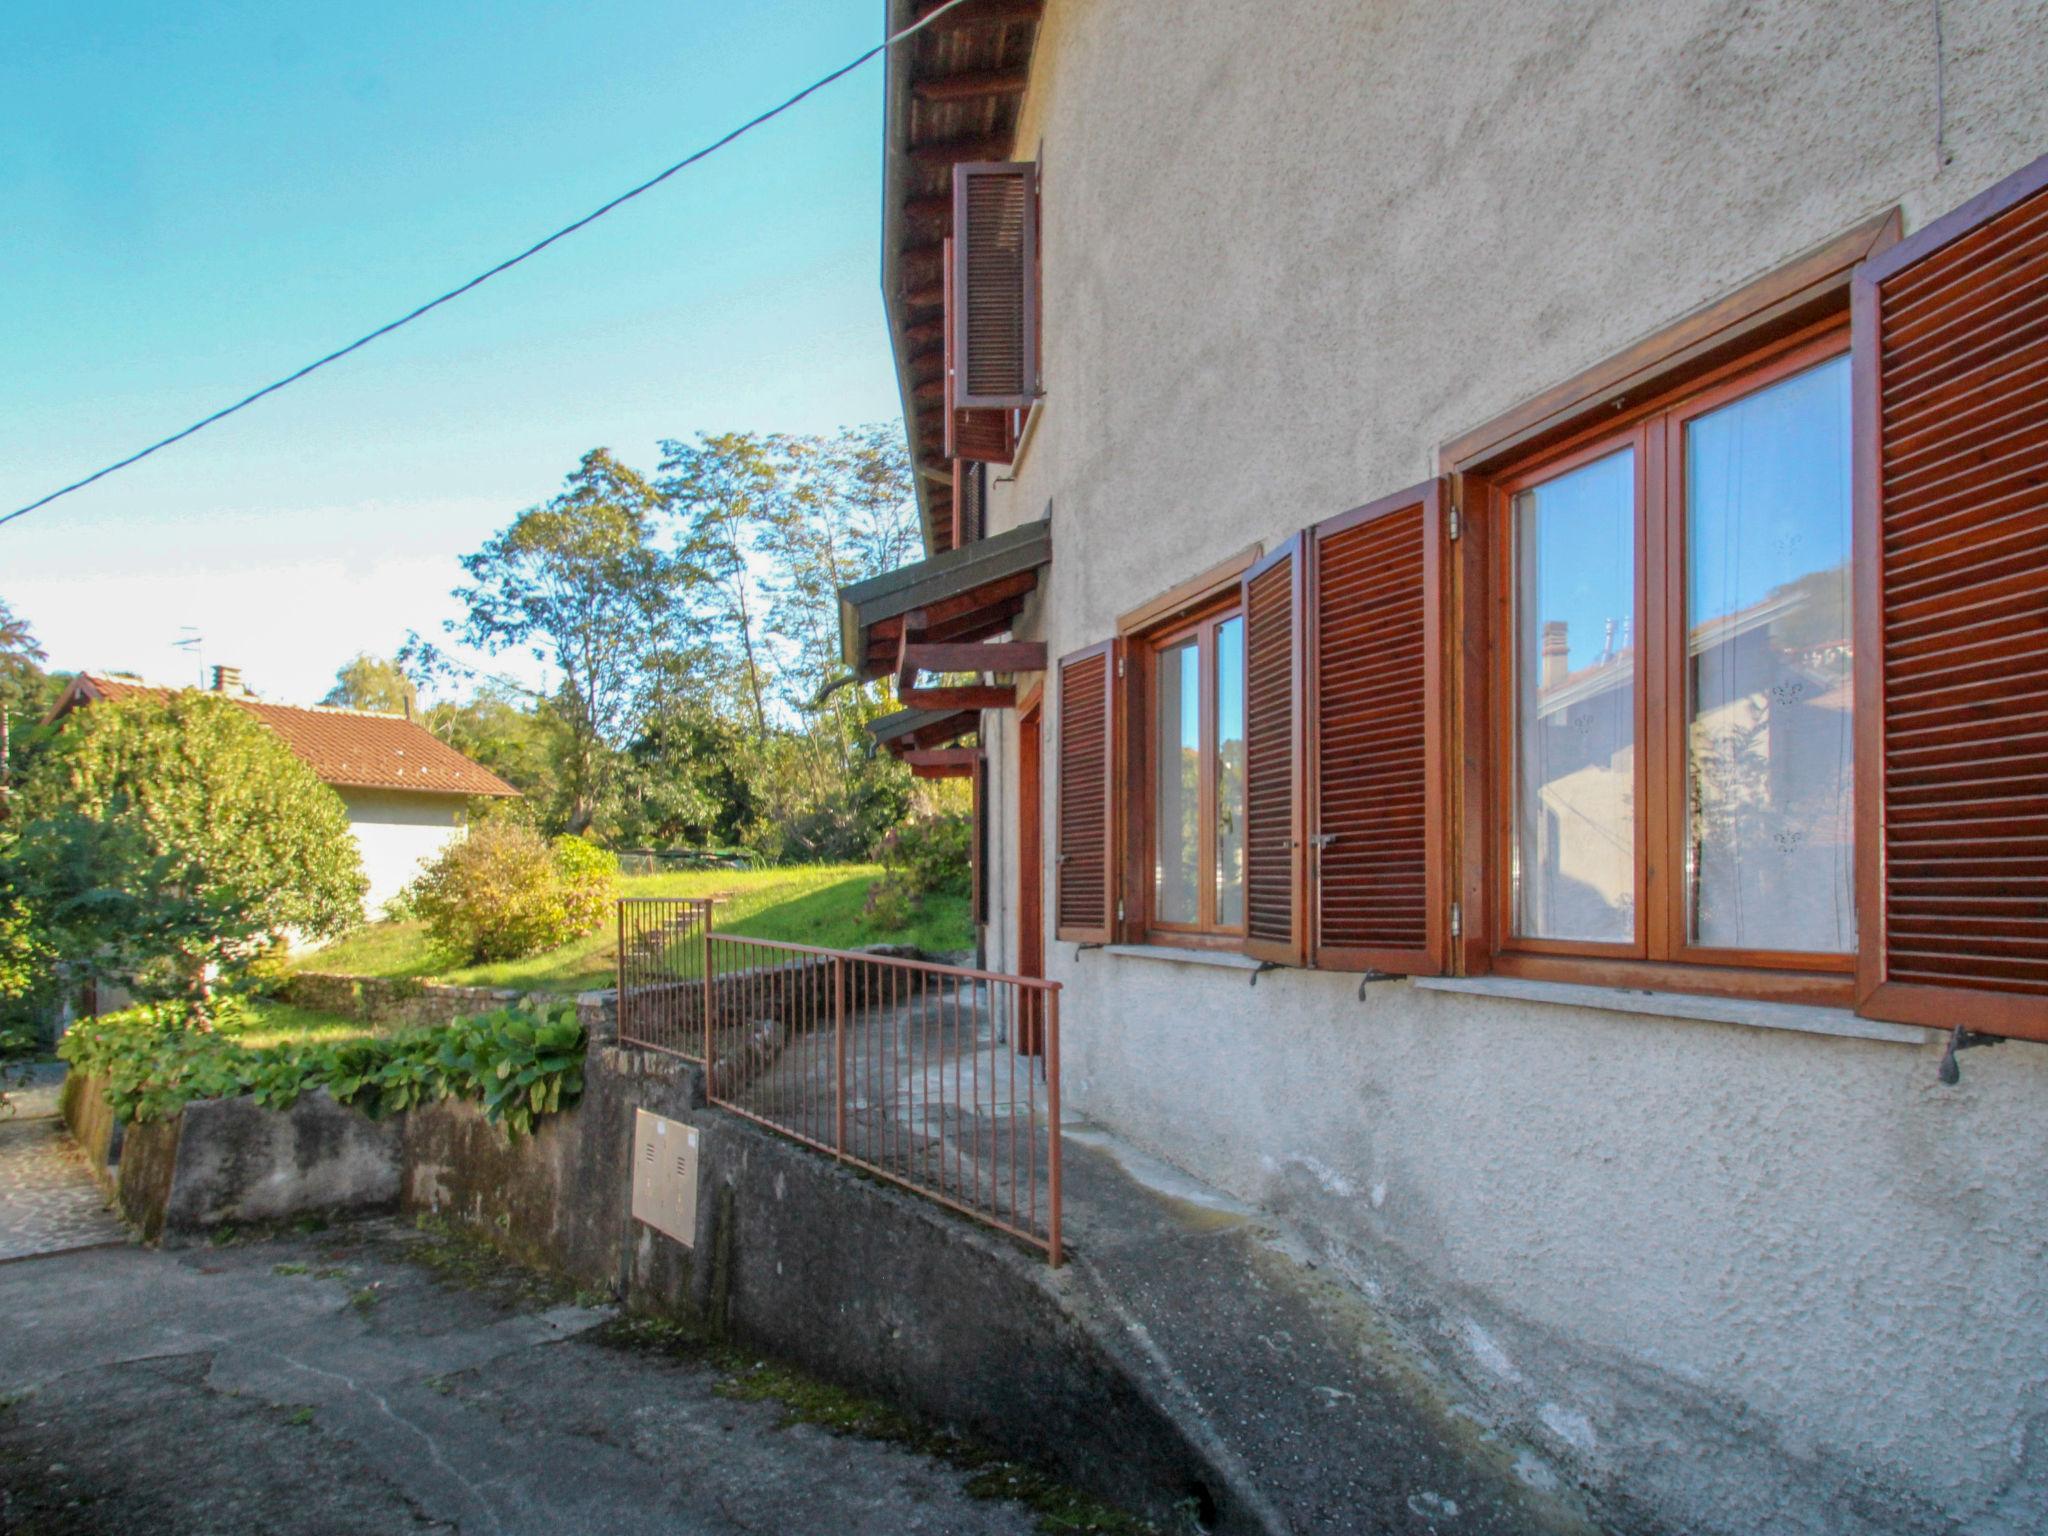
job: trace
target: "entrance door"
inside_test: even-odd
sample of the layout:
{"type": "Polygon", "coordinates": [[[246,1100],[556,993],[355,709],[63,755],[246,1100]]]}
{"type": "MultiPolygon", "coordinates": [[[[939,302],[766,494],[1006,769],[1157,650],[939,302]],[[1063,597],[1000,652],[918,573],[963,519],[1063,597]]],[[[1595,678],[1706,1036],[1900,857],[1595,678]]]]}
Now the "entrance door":
{"type": "MultiPolygon", "coordinates": [[[[1043,817],[1041,744],[1042,713],[1035,700],[1019,711],[1018,789],[1018,945],[1015,970],[1020,975],[1037,979],[1044,976],[1043,817]]],[[[1030,992],[1017,1043],[1019,1052],[1035,1056],[1042,1051],[1040,1024],[1035,1011],[1038,993],[1030,992]]]]}

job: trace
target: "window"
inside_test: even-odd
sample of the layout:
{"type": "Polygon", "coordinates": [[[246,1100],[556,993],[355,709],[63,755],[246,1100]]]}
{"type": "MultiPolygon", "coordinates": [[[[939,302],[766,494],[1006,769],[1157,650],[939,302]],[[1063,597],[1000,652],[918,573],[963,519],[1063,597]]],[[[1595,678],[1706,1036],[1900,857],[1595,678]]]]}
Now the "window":
{"type": "Polygon", "coordinates": [[[1839,327],[1661,405],[1624,429],[1600,433],[1500,477],[1499,589],[1507,595],[1497,700],[1502,864],[1497,883],[1502,953],[1846,972],[1855,953],[1853,640],[1850,625],[1850,386],[1846,339],[1839,327]]]}
{"type": "Polygon", "coordinates": [[[1143,856],[1150,869],[1146,926],[1165,937],[1241,935],[1244,926],[1245,724],[1244,622],[1234,607],[1170,625],[1145,638],[1141,650],[1150,767],[1142,826],[1149,829],[1143,856]]]}

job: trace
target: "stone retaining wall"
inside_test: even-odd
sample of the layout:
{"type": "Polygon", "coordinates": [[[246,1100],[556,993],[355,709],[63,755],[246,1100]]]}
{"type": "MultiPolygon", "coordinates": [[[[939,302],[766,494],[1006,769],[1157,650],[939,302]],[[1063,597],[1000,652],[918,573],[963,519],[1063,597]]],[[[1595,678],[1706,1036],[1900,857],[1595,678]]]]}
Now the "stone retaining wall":
{"type": "Polygon", "coordinates": [[[292,975],[279,992],[282,999],[299,1007],[354,1018],[376,1025],[431,1026],[513,1004],[528,996],[557,1000],[562,994],[525,992],[519,989],[452,985],[409,978],[360,977],[342,974],[305,972],[292,975]]]}

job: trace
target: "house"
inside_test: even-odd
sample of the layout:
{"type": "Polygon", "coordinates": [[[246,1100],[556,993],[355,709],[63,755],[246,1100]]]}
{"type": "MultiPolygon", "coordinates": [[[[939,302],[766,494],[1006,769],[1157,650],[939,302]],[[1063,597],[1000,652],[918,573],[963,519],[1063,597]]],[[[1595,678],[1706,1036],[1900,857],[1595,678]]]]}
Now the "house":
{"type": "MultiPolygon", "coordinates": [[[[925,560],[841,593],[845,660],[864,677],[895,676],[905,708],[874,728],[919,773],[972,775],[981,794],[985,963],[1062,983],[1064,1103],[1205,1180],[1278,1213],[1419,1348],[1481,1423],[1509,1424],[1667,1530],[2041,1530],[2048,1521],[2048,1053],[2048,927],[2048,33],[2038,8],[1990,3],[1359,4],[967,0],[892,52],[885,102],[882,281],[924,513],[925,560]]],[[[889,0],[892,32],[935,7],[889,0]]]]}
{"type": "MultiPolygon", "coordinates": [[[[214,667],[212,691],[229,698],[278,734],[342,799],[369,885],[364,907],[373,917],[450,841],[463,835],[470,800],[517,797],[520,792],[490,771],[456,751],[409,717],[330,707],[300,707],[263,702],[245,688],[239,668],[214,667]]],[[[146,695],[167,696],[176,690],[149,685],[124,674],[82,672],[72,681],[51,713],[53,721],[88,703],[146,695]]]]}

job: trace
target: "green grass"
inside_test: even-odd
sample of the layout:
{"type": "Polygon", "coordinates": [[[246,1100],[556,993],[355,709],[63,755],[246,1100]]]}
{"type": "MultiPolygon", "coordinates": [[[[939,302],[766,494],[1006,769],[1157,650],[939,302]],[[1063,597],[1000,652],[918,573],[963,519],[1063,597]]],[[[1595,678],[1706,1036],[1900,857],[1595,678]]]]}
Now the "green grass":
{"type": "Polygon", "coordinates": [[[221,1033],[232,1037],[237,1044],[253,1049],[298,1042],[337,1043],[346,1039],[367,1038],[380,1032],[378,1028],[354,1018],[316,1011],[269,998],[252,998],[248,1000],[249,1019],[229,1019],[220,1024],[221,1033]]]}
{"type": "MultiPolygon", "coordinates": [[[[904,944],[935,953],[968,949],[974,942],[966,897],[930,897],[922,913],[902,930],[882,931],[868,922],[864,910],[868,887],[882,872],[875,865],[811,865],[752,871],[685,871],[623,878],[620,893],[626,896],[717,897],[714,925],[720,932],[842,949],[877,943],[904,944]]],[[[595,933],[554,950],[516,961],[461,966],[436,950],[422,923],[372,923],[333,945],[298,956],[299,969],[364,976],[430,978],[451,983],[570,993],[612,985],[616,933],[609,923],[595,933]]]]}

